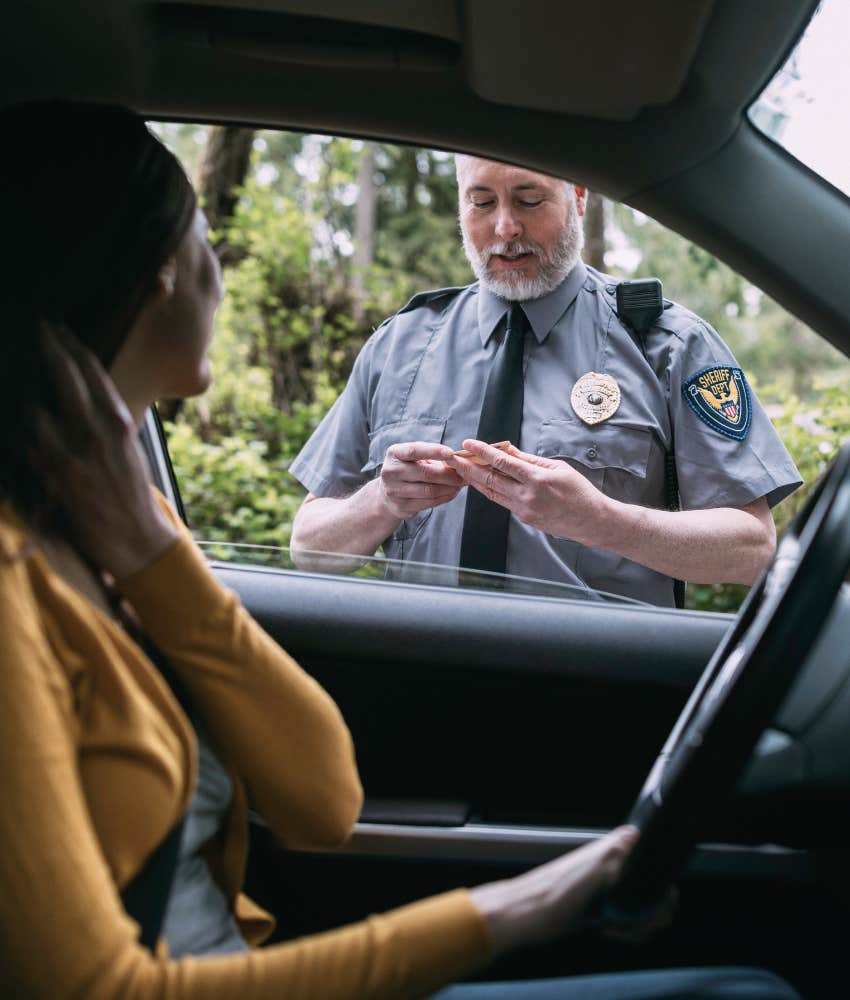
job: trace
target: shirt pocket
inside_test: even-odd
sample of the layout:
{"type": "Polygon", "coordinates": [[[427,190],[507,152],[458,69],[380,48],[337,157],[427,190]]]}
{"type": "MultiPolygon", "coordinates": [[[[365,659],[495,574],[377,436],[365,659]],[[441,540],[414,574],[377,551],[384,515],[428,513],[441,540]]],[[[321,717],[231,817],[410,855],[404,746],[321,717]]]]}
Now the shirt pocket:
{"type": "Polygon", "coordinates": [[[565,419],[554,418],[542,421],[537,446],[537,454],[543,457],[564,460],[583,475],[595,486],[610,496],[626,501],[632,500],[643,492],[652,444],[652,431],[647,428],[607,423],[589,426],[565,419]]]}
{"type": "MultiPolygon", "coordinates": [[[[365,474],[371,476],[377,475],[382,464],[387,450],[391,445],[408,442],[425,442],[442,443],[446,425],[446,418],[421,417],[416,419],[407,419],[386,424],[371,432],[369,436],[369,452],[367,461],[361,471],[365,474]]],[[[432,508],[426,508],[411,518],[403,520],[391,537],[394,543],[410,541],[422,528],[432,513],[432,508]]],[[[405,553],[394,546],[392,556],[385,542],[384,546],[385,554],[392,558],[403,558],[405,553]]]]}

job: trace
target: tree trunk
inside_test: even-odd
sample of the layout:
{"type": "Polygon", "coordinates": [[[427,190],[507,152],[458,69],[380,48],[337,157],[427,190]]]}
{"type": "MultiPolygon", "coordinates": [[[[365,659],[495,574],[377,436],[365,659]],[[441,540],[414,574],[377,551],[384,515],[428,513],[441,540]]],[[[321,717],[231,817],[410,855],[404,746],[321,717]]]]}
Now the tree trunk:
{"type": "Polygon", "coordinates": [[[605,271],[605,200],[603,196],[595,192],[589,192],[584,225],[585,237],[585,244],[583,256],[586,263],[600,271],[605,271]]]}
{"type": "Polygon", "coordinates": [[[232,126],[212,126],[209,130],[203,159],[199,169],[196,186],[211,229],[219,231],[216,250],[223,265],[228,263],[228,248],[222,237],[220,230],[232,216],[238,200],[237,189],[244,183],[248,170],[255,130],[232,126]]]}
{"type": "Polygon", "coordinates": [[[364,284],[365,276],[374,259],[376,208],[375,165],[375,144],[371,142],[364,142],[358,175],[358,198],[355,209],[354,248],[352,260],[352,276],[351,285],[354,319],[358,326],[363,323],[365,310],[365,293],[364,284]]]}

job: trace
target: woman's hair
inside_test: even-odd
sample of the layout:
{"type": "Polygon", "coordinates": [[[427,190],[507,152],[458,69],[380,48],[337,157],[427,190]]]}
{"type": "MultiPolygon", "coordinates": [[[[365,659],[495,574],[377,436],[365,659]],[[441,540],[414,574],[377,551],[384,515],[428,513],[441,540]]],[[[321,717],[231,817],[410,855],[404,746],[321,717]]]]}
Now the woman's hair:
{"type": "Polygon", "coordinates": [[[48,512],[47,493],[26,458],[33,439],[33,418],[37,405],[50,405],[52,392],[46,378],[38,332],[41,319],[63,323],[109,367],[147,298],[156,287],[157,274],[164,260],[176,250],[191,222],[197,200],[181,165],[137,116],[121,108],[53,102],[18,106],[0,111],[0,127],[5,151],[0,159],[0,383],[0,501],[9,499],[29,524],[40,523],[48,512]]]}

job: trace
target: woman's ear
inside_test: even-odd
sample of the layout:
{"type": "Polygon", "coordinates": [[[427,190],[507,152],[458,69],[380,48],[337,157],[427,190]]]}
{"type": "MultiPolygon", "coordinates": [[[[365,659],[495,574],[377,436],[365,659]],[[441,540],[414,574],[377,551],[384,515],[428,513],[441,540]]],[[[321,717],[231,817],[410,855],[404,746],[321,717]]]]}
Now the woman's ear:
{"type": "Polygon", "coordinates": [[[157,274],[157,291],[159,296],[166,299],[170,299],[174,294],[177,277],[177,264],[176,257],[172,255],[167,258],[161,266],[157,274]]]}

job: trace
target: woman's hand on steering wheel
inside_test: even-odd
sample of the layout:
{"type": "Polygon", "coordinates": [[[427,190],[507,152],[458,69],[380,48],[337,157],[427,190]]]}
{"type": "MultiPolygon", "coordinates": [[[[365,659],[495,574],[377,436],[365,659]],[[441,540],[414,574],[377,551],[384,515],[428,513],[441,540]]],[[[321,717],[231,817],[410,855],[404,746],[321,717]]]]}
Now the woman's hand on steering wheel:
{"type": "Polygon", "coordinates": [[[577,928],[585,917],[591,904],[601,892],[615,883],[626,859],[639,836],[635,827],[623,826],[592,842],[514,878],[479,886],[471,890],[471,896],[487,922],[495,955],[520,947],[542,942],[568,933],[577,928]]]}
{"type": "Polygon", "coordinates": [[[40,334],[49,378],[55,394],[55,406],[38,410],[35,421],[36,436],[29,458],[62,516],[69,540],[87,559],[119,580],[136,573],[151,563],[177,539],[177,533],[158,507],[151,492],[147,470],[131,414],[99,360],[65,328],[42,321],[40,334]]]}

